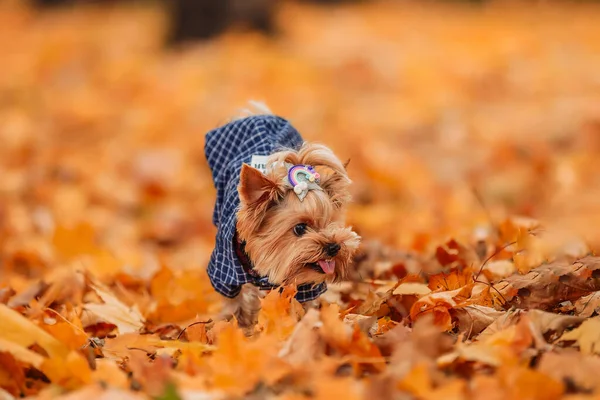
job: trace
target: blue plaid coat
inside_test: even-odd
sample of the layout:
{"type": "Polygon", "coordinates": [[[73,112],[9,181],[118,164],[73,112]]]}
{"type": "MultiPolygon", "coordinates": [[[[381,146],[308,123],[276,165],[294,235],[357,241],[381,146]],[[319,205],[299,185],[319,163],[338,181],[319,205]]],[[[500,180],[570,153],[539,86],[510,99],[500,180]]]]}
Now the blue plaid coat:
{"type": "MultiPolygon", "coordinates": [[[[240,205],[239,195],[237,190],[240,180],[240,173],[243,163],[249,164],[253,155],[269,155],[282,148],[297,148],[302,145],[303,139],[295,128],[286,120],[273,115],[260,115],[237,120],[211,131],[206,135],[205,154],[212,173],[213,180],[217,193],[217,197],[213,215],[213,223],[217,228],[216,245],[211,257],[207,271],[211,282],[216,291],[227,297],[232,298],[238,295],[243,284],[251,283],[262,289],[271,289],[277,286],[268,282],[266,277],[256,277],[245,271],[237,255],[233,245],[236,232],[236,213],[240,205]]],[[[318,298],[326,289],[326,283],[316,285],[305,284],[298,287],[297,300],[303,302],[318,298]]]]}

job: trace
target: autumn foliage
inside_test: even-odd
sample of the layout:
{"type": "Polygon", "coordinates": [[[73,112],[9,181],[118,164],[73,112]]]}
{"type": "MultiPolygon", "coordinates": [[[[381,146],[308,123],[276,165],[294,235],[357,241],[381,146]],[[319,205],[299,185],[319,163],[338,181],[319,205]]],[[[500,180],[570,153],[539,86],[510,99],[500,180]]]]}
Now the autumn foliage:
{"type": "Polygon", "coordinates": [[[214,40],[178,49],[162,49],[165,17],[155,5],[84,6],[40,13],[17,1],[0,2],[0,338],[0,399],[34,396],[42,398],[291,399],[591,399],[600,397],[600,259],[594,255],[600,245],[598,196],[600,192],[600,24],[600,8],[592,4],[494,4],[479,6],[382,2],[328,8],[301,6],[287,1],[281,11],[282,30],[276,40],[234,31],[214,40]],[[307,139],[327,143],[343,158],[350,158],[349,172],[355,183],[349,220],[365,240],[349,280],[329,287],[318,309],[305,310],[295,299],[293,286],[267,294],[254,330],[244,333],[234,322],[215,319],[222,303],[204,273],[216,234],[211,221],[215,193],[203,152],[204,133],[225,121],[249,99],[263,100],[295,124],[307,139]]]}

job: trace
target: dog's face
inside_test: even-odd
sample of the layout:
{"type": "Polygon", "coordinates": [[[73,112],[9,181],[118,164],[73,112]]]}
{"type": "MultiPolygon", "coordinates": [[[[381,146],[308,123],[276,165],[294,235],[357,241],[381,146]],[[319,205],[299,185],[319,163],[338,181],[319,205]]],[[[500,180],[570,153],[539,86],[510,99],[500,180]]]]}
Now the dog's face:
{"type": "Polygon", "coordinates": [[[309,282],[338,281],[346,276],[350,259],[358,247],[360,240],[359,236],[345,225],[345,208],[350,198],[348,188],[350,182],[344,166],[326,146],[311,144],[303,146],[299,151],[282,151],[269,157],[269,165],[276,165],[266,175],[247,165],[242,166],[239,190],[241,205],[238,215],[237,227],[240,238],[246,241],[246,250],[259,274],[268,277],[271,283],[278,284],[294,283],[298,285],[309,282]],[[309,190],[302,202],[294,191],[284,180],[287,170],[283,163],[310,165],[320,170],[321,180],[319,185],[322,190],[309,190]]]}

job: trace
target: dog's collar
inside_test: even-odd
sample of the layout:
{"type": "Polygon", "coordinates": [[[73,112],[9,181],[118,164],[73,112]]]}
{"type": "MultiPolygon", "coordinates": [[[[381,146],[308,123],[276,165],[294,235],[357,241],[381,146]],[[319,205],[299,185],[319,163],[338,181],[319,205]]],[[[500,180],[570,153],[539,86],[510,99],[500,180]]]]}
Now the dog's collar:
{"type": "Polygon", "coordinates": [[[254,266],[250,258],[245,249],[246,242],[239,240],[237,231],[236,229],[233,239],[233,244],[237,257],[245,272],[255,278],[260,278],[259,274],[254,270],[254,266]]]}

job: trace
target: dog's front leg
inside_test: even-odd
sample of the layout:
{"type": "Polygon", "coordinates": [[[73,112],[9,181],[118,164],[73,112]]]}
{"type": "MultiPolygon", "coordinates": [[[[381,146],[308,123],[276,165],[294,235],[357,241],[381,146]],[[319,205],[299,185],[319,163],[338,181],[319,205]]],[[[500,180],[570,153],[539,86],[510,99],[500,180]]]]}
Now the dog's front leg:
{"type": "Polygon", "coordinates": [[[315,299],[313,300],[307,301],[303,303],[302,304],[303,307],[305,312],[307,312],[311,309],[320,309],[321,305],[319,299],[315,299]]]}
{"type": "Polygon", "coordinates": [[[247,331],[251,329],[257,322],[258,314],[261,308],[261,298],[265,295],[257,287],[251,284],[243,285],[239,295],[232,299],[226,298],[224,307],[219,318],[228,320],[235,316],[238,323],[239,327],[247,331]]]}

